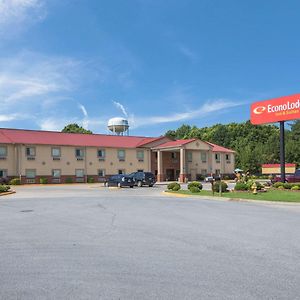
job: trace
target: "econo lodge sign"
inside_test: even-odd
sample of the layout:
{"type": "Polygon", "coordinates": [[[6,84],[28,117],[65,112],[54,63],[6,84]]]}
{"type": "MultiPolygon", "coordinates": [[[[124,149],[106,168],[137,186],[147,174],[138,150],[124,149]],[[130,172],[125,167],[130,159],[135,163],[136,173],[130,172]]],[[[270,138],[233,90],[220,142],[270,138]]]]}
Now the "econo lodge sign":
{"type": "Polygon", "coordinates": [[[289,120],[300,119],[300,94],[296,94],[294,95],[286,96],[258,102],[253,103],[251,106],[251,123],[255,125],[267,123],[272,123],[276,122],[289,120]]]}

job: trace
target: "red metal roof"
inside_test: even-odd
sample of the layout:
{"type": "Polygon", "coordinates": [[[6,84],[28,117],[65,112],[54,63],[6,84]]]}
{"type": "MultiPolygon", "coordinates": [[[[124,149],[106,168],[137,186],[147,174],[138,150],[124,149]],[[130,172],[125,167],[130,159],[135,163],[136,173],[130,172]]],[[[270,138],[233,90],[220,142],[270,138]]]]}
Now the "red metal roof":
{"type": "Polygon", "coordinates": [[[197,139],[182,139],[180,140],[170,141],[162,144],[154,148],[168,148],[179,147],[192,142],[196,140],[197,139]]]}
{"type": "MultiPolygon", "coordinates": [[[[262,164],[262,167],[265,168],[276,168],[280,167],[280,164],[262,164]]],[[[285,167],[296,167],[296,164],[291,163],[287,163],[286,162],[285,167]]]]}
{"type": "Polygon", "coordinates": [[[117,148],[135,148],[140,147],[156,140],[161,139],[161,137],[156,138],[150,137],[122,136],[109,135],[99,134],[87,134],[67,133],[48,131],[22,130],[23,129],[0,129],[0,143],[11,144],[38,144],[45,145],[80,146],[84,147],[85,146],[106,147],[117,148]]]}
{"type": "Polygon", "coordinates": [[[214,152],[222,152],[231,153],[235,153],[235,151],[221,146],[208,142],[205,142],[214,148],[211,150],[214,152]]]}

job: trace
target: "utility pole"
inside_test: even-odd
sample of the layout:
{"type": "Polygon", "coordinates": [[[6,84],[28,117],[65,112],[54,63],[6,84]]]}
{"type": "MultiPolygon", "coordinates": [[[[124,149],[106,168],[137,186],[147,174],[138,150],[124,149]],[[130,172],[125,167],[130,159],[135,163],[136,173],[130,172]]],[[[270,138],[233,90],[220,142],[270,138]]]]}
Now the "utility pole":
{"type": "Polygon", "coordinates": [[[284,184],[285,180],[285,140],[284,123],[285,123],[284,121],[280,121],[280,158],[281,176],[281,180],[284,184]]]}

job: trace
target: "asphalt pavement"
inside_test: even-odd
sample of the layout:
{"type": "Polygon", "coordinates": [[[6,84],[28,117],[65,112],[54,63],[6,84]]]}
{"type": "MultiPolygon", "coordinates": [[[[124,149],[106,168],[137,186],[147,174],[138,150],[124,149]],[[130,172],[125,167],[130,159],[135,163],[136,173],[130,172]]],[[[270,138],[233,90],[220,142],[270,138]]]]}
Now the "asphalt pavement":
{"type": "Polygon", "coordinates": [[[0,197],[0,299],[184,299],[300,299],[300,211],[298,205],[265,205],[255,202],[219,201],[194,198],[178,198],[161,194],[164,187],[124,189],[106,188],[96,185],[70,185],[17,187],[17,194],[0,197]]]}

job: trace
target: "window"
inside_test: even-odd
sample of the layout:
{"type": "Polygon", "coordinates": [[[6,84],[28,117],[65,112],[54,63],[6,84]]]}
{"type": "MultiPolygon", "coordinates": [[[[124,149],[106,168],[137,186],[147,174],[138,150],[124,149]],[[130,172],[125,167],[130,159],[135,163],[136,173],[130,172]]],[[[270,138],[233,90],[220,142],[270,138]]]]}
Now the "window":
{"type": "Polygon", "coordinates": [[[220,163],[220,153],[216,153],[215,156],[216,163],[220,163]]]}
{"type": "Polygon", "coordinates": [[[84,149],[80,148],[76,148],[75,151],[75,156],[78,158],[83,158],[84,156],[84,149]]]}
{"type": "Polygon", "coordinates": [[[230,155],[231,154],[226,154],[226,162],[229,163],[230,163],[231,160],[230,155]]]}
{"type": "Polygon", "coordinates": [[[0,157],[6,157],[7,155],[7,147],[3,146],[1,146],[0,149],[0,157]]]}
{"type": "Polygon", "coordinates": [[[61,155],[61,149],[59,148],[53,148],[51,149],[52,157],[60,157],[61,155]]]}
{"type": "Polygon", "coordinates": [[[144,172],[144,170],[142,169],[138,169],[137,172],[144,172]]]}
{"type": "Polygon", "coordinates": [[[125,174],[125,170],[123,169],[119,169],[118,172],[119,175],[125,174]]]}
{"type": "Polygon", "coordinates": [[[75,176],[78,178],[83,178],[84,176],[84,170],[82,169],[76,169],[75,172],[75,176]]]}
{"type": "Polygon", "coordinates": [[[26,147],[26,156],[32,157],[36,155],[35,147],[26,147]]]}
{"type": "Polygon", "coordinates": [[[207,161],[207,153],[205,152],[201,152],[201,159],[202,163],[208,162],[207,161]]]}
{"type": "Polygon", "coordinates": [[[187,152],[187,158],[188,162],[192,162],[192,154],[194,153],[190,152],[187,152]]]}
{"type": "Polygon", "coordinates": [[[103,159],[104,161],[105,157],[105,149],[98,149],[97,154],[97,155],[99,159],[103,159]]]}
{"type": "Polygon", "coordinates": [[[104,177],[105,175],[105,169],[99,169],[98,172],[98,176],[100,177],[104,177]]]}
{"type": "Polygon", "coordinates": [[[36,175],[36,170],[34,169],[26,169],[25,174],[27,179],[35,179],[36,175]]]}
{"type": "Polygon", "coordinates": [[[52,177],[56,178],[60,178],[61,176],[61,170],[57,169],[53,169],[55,170],[52,170],[52,177]]]}
{"type": "Polygon", "coordinates": [[[125,150],[118,150],[118,157],[119,161],[124,161],[125,159],[125,150]]]}
{"type": "Polygon", "coordinates": [[[220,169],[216,169],[215,172],[216,175],[220,175],[220,169]]]}
{"type": "Polygon", "coordinates": [[[201,175],[207,175],[207,170],[205,169],[201,169],[201,175]]]}
{"type": "Polygon", "coordinates": [[[4,178],[7,177],[7,170],[1,169],[0,172],[0,178],[4,178]]]}
{"type": "Polygon", "coordinates": [[[176,152],[172,152],[171,155],[172,159],[176,159],[177,157],[177,153],[176,152]]]}
{"type": "Polygon", "coordinates": [[[137,157],[138,161],[144,161],[144,151],[142,150],[137,150],[137,157]]]}

